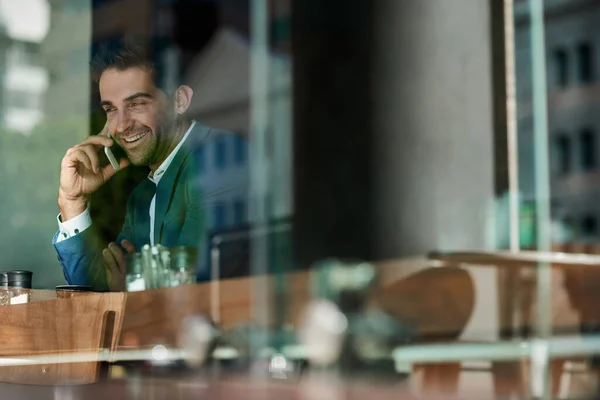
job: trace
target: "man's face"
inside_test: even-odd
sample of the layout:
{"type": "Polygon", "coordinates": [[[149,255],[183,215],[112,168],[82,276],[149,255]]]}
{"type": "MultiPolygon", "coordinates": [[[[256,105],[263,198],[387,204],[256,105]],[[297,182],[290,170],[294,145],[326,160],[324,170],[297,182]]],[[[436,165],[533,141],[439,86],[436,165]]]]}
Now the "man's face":
{"type": "Polygon", "coordinates": [[[164,149],[169,147],[168,133],[165,128],[172,122],[168,116],[168,106],[164,93],[155,86],[150,72],[142,68],[135,67],[121,71],[114,69],[109,69],[103,72],[100,78],[99,87],[102,106],[106,112],[108,129],[111,135],[119,146],[123,148],[132,164],[140,166],[151,166],[159,162],[164,149]]]}

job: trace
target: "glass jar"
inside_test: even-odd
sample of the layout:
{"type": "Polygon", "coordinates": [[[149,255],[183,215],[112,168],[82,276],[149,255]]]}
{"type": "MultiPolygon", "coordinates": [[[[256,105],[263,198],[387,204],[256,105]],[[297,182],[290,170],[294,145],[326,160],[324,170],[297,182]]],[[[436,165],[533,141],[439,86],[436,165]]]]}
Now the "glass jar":
{"type": "Polygon", "coordinates": [[[30,298],[30,292],[32,285],[32,272],[24,270],[12,270],[7,272],[7,282],[10,294],[10,305],[28,303],[30,298]]]}
{"type": "Polygon", "coordinates": [[[6,305],[10,304],[10,293],[8,289],[8,277],[6,272],[0,272],[0,305],[6,305]]]}

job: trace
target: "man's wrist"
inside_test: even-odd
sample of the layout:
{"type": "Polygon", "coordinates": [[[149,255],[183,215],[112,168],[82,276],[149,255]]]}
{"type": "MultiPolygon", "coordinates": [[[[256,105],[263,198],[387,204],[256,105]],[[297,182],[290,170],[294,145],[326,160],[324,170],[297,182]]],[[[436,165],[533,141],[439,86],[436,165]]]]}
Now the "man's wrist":
{"type": "Polygon", "coordinates": [[[88,201],[87,197],[70,197],[65,194],[59,188],[58,204],[62,223],[81,214],[87,209],[88,201]]]}

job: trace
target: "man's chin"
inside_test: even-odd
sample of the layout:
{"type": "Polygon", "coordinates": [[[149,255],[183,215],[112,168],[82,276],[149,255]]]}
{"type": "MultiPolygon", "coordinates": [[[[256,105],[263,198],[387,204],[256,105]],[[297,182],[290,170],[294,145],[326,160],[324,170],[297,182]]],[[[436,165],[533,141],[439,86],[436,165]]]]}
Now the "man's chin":
{"type": "Polygon", "coordinates": [[[138,167],[142,167],[150,165],[149,160],[148,162],[147,158],[141,157],[134,155],[128,153],[127,156],[129,160],[132,165],[138,167]]]}
{"type": "Polygon", "coordinates": [[[133,166],[138,167],[148,167],[150,164],[151,163],[145,160],[134,160],[130,159],[130,162],[133,166]]]}

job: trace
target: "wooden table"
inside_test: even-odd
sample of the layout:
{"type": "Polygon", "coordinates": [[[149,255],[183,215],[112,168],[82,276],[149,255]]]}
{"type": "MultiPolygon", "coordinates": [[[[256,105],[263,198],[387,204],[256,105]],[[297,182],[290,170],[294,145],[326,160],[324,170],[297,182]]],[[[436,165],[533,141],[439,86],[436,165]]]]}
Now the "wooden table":
{"type": "MultiPolygon", "coordinates": [[[[285,297],[276,291],[276,277],[269,276],[223,280],[217,283],[208,283],[130,293],[79,293],[70,298],[57,298],[54,291],[31,291],[31,303],[20,305],[0,306],[0,357],[42,356],[52,354],[102,353],[106,349],[122,352],[133,349],[147,349],[159,344],[171,348],[177,347],[182,324],[188,316],[199,314],[212,316],[224,330],[252,321],[261,326],[273,326],[276,321],[275,305],[283,308],[284,324],[293,329],[297,329],[302,310],[312,300],[311,272],[301,271],[284,275],[285,297]],[[266,293],[266,300],[274,308],[257,316],[253,310],[253,294],[257,292],[266,293]]],[[[425,259],[381,262],[376,264],[380,279],[368,298],[370,304],[381,308],[405,323],[411,324],[416,330],[415,343],[457,339],[469,318],[474,304],[473,283],[467,272],[458,268],[429,268],[425,259]]],[[[0,367],[0,381],[33,384],[79,384],[97,381],[101,370],[98,362],[55,364],[49,362],[43,365],[33,365],[14,367],[0,367]]]]}
{"type": "MultiPolygon", "coordinates": [[[[579,333],[582,327],[600,327],[600,255],[553,252],[522,251],[515,253],[507,251],[489,252],[468,252],[434,252],[429,255],[429,259],[451,266],[464,266],[468,265],[494,268],[499,271],[500,323],[499,336],[503,339],[507,339],[530,336],[534,333],[532,307],[535,297],[532,292],[535,285],[535,270],[541,263],[549,265],[555,273],[553,292],[554,299],[566,290],[565,302],[570,304],[552,304],[553,321],[552,328],[554,334],[572,334],[579,333]],[[572,316],[561,316],[556,314],[559,308],[569,311],[572,316]],[[559,280],[562,275],[566,277],[563,286],[559,280]]],[[[527,390],[526,381],[523,373],[526,368],[516,363],[507,362],[494,364],[494,376],[496,388],[510,388],[521,393],[527,390]]],[[[564,360],[554,360],[552,368],[553,391],[558,393],[564,360]]]]}
{"type": "MultiPolygon", "coordinates": [[[[306,271],[288,273],[284,278],[287,288],[284,299],[276,298],[274,277],[235,278],[214,283],[190,285],[167,289],[157,289],[127,294],[126,307],[120,339],[120,347],[141,346],[145,347],[159,344],[177,346],[177,335],[185,317],[194,314],[217,315],[218,325],[225,329],[253,321],[263,326],[273,326],[275,322],[275,309],[269,310],[267,320],[257,320],[252,309],[252,290],[264,290],[268,293],[269,303],[274,307],[277,301],[284,302],[285,316],[284,324],[293,327],[298,327],[301,312],[312,298],[311,273],[306,271]],[[215,289],[215,285],[219,286],[218,308],[211,304],[211,291],[215,289]]],[[[474,292],[473,283],[468,273],[460,268],[427,268],[424,264],[404,274],[400,270],[407,265],[400,262],[383,262],[376,265],[381,274],[380,281],[370,295],[371,303],[380,307],[404,323],[409,323],[417,329],[417,341],[436,341],[457,338],[471,315],[474,304],[474,292]]]]}
{"type": "MultiPolygon", "coordinates": [[[[121,351],[151,347],[159,344],[177,348],[180,329],[186,317],[196,314],[211,315],[225,330],[252,321],[265,326],[273,326],[276,314],[274,308],[257,316],[253,311],[253,291],[263,291],[269,304],[284,308],[284,324],[297,328],[302,310],[312,299],[311,272],[302,271],[285,274],[285,297],[277,293],[275,277],[271,276],[223,280],[217,283],[208,283],[131,293],[89,294],[68,299],[57,299],[54,291],[31,291],[31,304],[19,306],[0,307],[0,356],[91,350],[96,351],[106,348],[121,351]],[[115,313],[114,328],[108,335],[104,329],[105,313],[111,311],[115,313]],[[87,342],[80,340],[80,333],[93,331],[98,332],[87,336],[87,342]]],[[[418,333],[414,343],[446,342],[456,340],[470,317],[475,303],[473,281],[462,265],[490,266],[503,271],[518,271],[524,268],[534,268],[542,255],[533,253],[512,254],[467,252],[469,253],[433,253],[429,259],[422,258],[384,261],[375,263],[379,276],[378,283],[370,295],[370,303],[383,309],[401,321],[412,323],[418,333]]],[[[96,364],[87,370],[79,364],[44,370],[38,365],[22,369],[19,374],[3,372],[10,368],[0,368],[0,380],[41,384],[94,382],[100,370],[96,364]]],[[[457,362],[434,366],[415,366],[424,370],[422,384],[431,392],[456,391],[460,367],[457,362]]],[[[582,267],[594,272],[600,261],[598,256],[566,256],[549,253],[543,256],[553,267],[579,271],[582,267]]],[[[527,392],[510,378],[511,369],[499,363],[495,368],[505,372],[496,374],[496,387],[500,393],[527,392]]],[[[500,324],[501,332],[507,332],[514,325],[507,317],[500,324]]],[[[502,299],[515,299],[506,291],[500,294],[502,299]]],[[[586,296],[581,296],[583,304],[591,305],[586,296]]],[[[597,311],[597,301],[592,308],[597,311]]]]}

